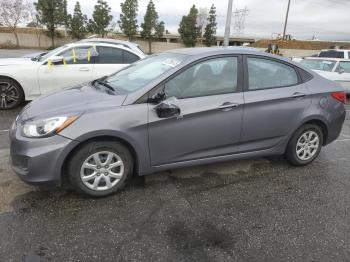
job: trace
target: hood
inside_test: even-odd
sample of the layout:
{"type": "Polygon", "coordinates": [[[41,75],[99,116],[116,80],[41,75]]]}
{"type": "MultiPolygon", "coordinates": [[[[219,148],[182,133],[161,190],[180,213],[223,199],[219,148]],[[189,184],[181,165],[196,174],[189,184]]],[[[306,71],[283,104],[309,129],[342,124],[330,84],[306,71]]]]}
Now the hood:
{"type": "Polygon", "coordinates": [[[21,113],[19,117],[20,122],[35,118],[42,118],[58,116],[68,114],[81,113],[96,110],[101,110],[112,107],[117,107],[122,105],[126,97],[126,94],[117,94],[103,87],[95,87],[89,83],[60,91],[38,98],[26,106],[21,113]]]}
{"type": "Polygon", "coordinates": [[[25,58],[21,57],[23,58],[8,58],[0,59],[0,66],[20,65],[26,65],[35,64],[39,62],[33,61],[29,58],[25,58]]]}

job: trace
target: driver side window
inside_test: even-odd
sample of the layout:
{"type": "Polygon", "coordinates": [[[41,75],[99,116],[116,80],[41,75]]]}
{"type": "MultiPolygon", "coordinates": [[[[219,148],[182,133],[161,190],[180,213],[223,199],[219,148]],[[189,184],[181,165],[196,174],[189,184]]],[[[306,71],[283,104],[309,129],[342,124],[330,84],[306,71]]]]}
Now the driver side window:
{"type": "Polygon", "coordinates": [[[76,47],[69,49],[65,51],[60,54],[64,59],[66,64],[90,64],[94,63],[94,59],[97,55],[96,51],[93,47],[89,46],[84,46],[80,47],[76,47]]]}
{"type": "Polygon", "coordinates": [[[238,66],[237,57],[228,57],[226,58],[216,58],[199,63],[187,69],[166,83],[164,90],[166,97],[175,97],[179,99],[215,95],[236,92],[237,90],[237,78],[238,66]]]}

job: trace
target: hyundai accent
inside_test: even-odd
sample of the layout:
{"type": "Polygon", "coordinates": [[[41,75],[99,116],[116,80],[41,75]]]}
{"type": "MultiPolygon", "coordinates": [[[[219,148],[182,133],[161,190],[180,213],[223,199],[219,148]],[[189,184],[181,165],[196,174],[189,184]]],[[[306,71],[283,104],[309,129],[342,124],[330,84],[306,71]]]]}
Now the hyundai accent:
{"type": "Polygon", "coordinates": [[[344,123],[346,97],[342,87],[297,64],[283,58],[247,49],[219,48],[195,48],[170,51],[145,58],[116,73],[79,86],[42,97],[27,105],[17,118],[10,132],[12,165],[15,171],[23,181],[33,184],[53,183],[58,185],[67,180],[76,191],[93,196],[104,196],[121,190],[135,174],[140,176],[174,168],[247,158],[274,155],[284,155],[293,166],[303,166],[312,162],[319,154],[322,147],[337,139],[344,123]]]}

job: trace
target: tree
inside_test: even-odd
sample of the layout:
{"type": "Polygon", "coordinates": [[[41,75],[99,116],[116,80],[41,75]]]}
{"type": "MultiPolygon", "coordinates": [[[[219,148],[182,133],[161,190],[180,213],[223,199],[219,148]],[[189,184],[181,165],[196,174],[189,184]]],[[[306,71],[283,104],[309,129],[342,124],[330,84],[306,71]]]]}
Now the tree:
{"type": "Polygon", "coordinates": [[[79,2],[76,2],[76,4],[74,8],[74,11],[73,16],[69,16],[68,19],[68,33],[74,38],[79,40],[84,38],[87,32],[87,16],[82,14],[81,7],[79,2]]]}
{"type": "Polygon", "coordinates": [[[209,16],[207,22],[208,22],[206,26],[204,36],[206,44],[209,47],[215,44],[216,42],[216,32],[217,28],[216,15],[216,7],[213,5],[212,5],[209,12],[209,16]]]}
{"type": "Polygon", "coordinates": [[[159,38],[163,36],[164,30],[164,22],[158,22],[158,14],[156,11],[155,6],[152,0],[150,0],[149,4],[148,4],[146,13],[144,17],[144,23],[141,24],[142,32],[141,30],[141,35],[144,39],[148,40],[149,46],[149,53],[152,53],[152,41],[154,37],[159,38]]]}
{"type": "Polygon", "coordinates": [[[125,0],[125,2],[120,4],[122,13],[120,15],[120,20],[118,21],[120,28],[124,34],[128,36],[129,40],[132,40],[133,36],[136,35],[138,26],[136,16],[137,18],[138,5],[138,1],[136,0],[125,0]]]}
{"type": "Polygon", "coordinates": [[[64,25],[65,21],[65,10],[64,1],[60,0],[38,0],[38,2],[34,3],[37,13],[36,17],[40,24],[45,25],[48,31],[47,32],[48,35],[51,39],[52,44],[52,48],[54,48],[55,44],[54,39],[56,34],[57,34],[56,30],[59,25],[64,25]]]}
{"type": "Polygon", "coordinates": [[[19,44],[19,40],[17,32],[17,27],[19,23],[25,22],[29,15],[30,4],[27,1],[23,0],[1,0],[0,3],[0,16],[1,24],[2,24],[7,27],[12,31],[15,37],[16,41],[16,45],[18,48],[19,44]]]}
{"type": "Polygon", "coordinates": [[[44,30],[43,26],[39,21],[37,18],[37,12],[34,6],[31,6],[30,11],[30,16],[31,22],[27,24],[27,27],[31,27],[35,28],[35,34],[37,38],[38,42],[38,46],[41,47],[41,37],[44,32],[44,30]]]}
{"type": "Polygon", "coordinates": [[[198,16],[197,18],[197,22],[199,33],[199,37],[201,38],[201,42],[202,44],[202,39],[207,22],[208,16],[208,9],[206,8],[199,8],[198,16]]]}
{"type": "Polygon", "coordinates": [[[107,2],[102,0],[98,0],[97,4],[95,5],[93,15],[92,14],[93,19],[91,20],[90,18],[89,23],[89,30],[94,33],[100,34],[102,38],[103,37],[107,34],[107,28],[111,22],[113,18],[113,16],[109,14],[111,13],[111,9],[107,3],[107,2]]]}
{"type": "Polygon", "coordinates": [[[197,24],[198,9],[193,5],[188,15],[183,17],[180,23],[180,25],[178,31],[184,43],[187,47],[194,47],[196,44],[198,36],[198,32],[199,32],[197,24]]]}

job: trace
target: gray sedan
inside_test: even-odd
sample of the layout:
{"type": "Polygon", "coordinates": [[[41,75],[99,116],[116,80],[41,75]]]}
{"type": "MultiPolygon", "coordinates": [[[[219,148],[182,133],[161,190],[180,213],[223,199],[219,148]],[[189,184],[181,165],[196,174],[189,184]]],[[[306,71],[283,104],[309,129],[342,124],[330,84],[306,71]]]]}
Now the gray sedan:
{"type": "Polygon", "coordinates": [[[301,166],[311,163],[318,155],[322,147],[337,139],[341,131],[345,116],[346,97],[342,87],[297,64],[279,57],[246,49],[216,48],[174,50],[148,57],[110,76],[95,80],[90,83],[61,91],[39,99],[27,105],[17,118],[10,133],[12,162],[14,170],[24,181],[34,184],[50,183],[57,184],[67,181],[79,192],[93,196],[104,196],[121,190],[135,173],[141,176],[159,171],[188,166],[245,158],[275,155],[284,155],[293,166],[301,166]]]}

